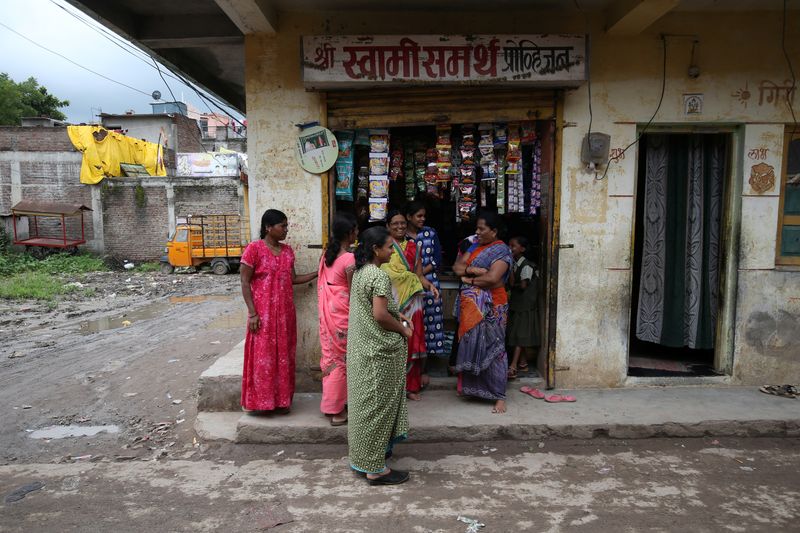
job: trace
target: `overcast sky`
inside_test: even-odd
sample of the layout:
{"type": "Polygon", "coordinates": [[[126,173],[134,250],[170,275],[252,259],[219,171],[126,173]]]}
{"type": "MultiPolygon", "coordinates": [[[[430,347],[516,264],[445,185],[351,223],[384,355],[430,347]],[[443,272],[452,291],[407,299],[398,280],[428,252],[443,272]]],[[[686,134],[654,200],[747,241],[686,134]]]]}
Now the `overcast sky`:
{"type": "MultiPolygon", "coordinates": [[[[62,0],[0,0],[0,22],[39,44],[59,53],[88,68],[150,95],[155,89],[161,92],[163,100],[171,100],[169,91],[152,64],[136,58],[115,45],[93,28],[102,27],[62,0]],[[87,21],[90,27],[68,14],[60,6],[87,21]]],[[[0,72],[5,72],[17,82],[33,76],[54,95],[70,101],[69,107],[63,109],[69,121],[75,123],[93,121],[92,117],[100,112],[119,113],[132,109],[139,113],[149,113],[152,97],[108,81],[40,48],[0,25],[0,72]]],[[[166,80],[178,100],[186,101],[202,111],[209,111],[192,89],[168,76],[166,80]]]]}

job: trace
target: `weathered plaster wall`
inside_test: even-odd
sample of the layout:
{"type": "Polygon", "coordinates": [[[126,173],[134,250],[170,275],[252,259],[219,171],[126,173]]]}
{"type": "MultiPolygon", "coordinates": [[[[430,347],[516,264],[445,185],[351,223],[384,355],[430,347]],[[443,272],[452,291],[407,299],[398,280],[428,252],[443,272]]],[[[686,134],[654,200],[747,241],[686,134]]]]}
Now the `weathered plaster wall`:
{"type": "MultiPolygon", "coordinates": [[[[702,74],[696,81],[687,78],[692,39],[673,37],[668,39],[666,92],[654,125],[686,124],[747,125],[745,151],[762,140],[753,128],[763,127],[782,138],[782,124],[790,120],[787,109],[759,99],[759,85],[763,79],[782,85],[789,75],[780,50],[780,16],[775,12],[732,15],[676,13],[667,16],[639,37],[607,38],[599,24],[591,27],[593,130],[611,134],[613,148],[623,148],[636,139],[637,125],[647,123],[656,107],[661,85],[661,33],[697,34],[700,41],[695,55],[702,74]],[[683,93],[704,93],[704,113],[689,118],[683,114],[683,93]]],[[[303,172],[294,160],[293,148],[297,131],[293,124],[322,119],[319,95],[303,90],[300,74],[300,37],[305,34],[416,33],[584,33],[585,20],[546,13],[497,11],[446,17],[410,12],[311,14],[282,14],[277,36],[247,36],[246,49],[251,209],[256,222],[265,208],[278,207],[290,217],[289,242],[298,254],[297,272],[315,269],[320,251],[307,246],[322,243],[321,178],[303,172]]],[[[580,143],[589,125],[587,87],[566,93],[564,115],[561,211],[561,241],[576,246],[562,251],[560,260],[557,335],[557,365],[559,386],[618,386],[624,383],[627,362],[632,254],[631,250],[635,197],[636,146],[610,168],[606,180],[597,180],[579,164],[580,143]]],[[[785,320],[797,320],[798,273],[773,272],[777,189],[766,197],[743,197],[741,284],[737,296],[737,329],[734,379],[748,382],[800,376],[790,346],[778,355],[767,341],[784,342],[785,320]],[[755,307],[760,295],[770,292],[775,295],[771,306],[755,307]],[[758,261],[766,271],[751,277],[751,270],[758,261]],[[744,343],[747,330],[753,332],[753,343],[744,343]],[[745,318],[759,311],[765,315],[756,315],[751,325],[745,318]]],[[[296,290],[299,334],[298,368],[317,365],[319,356],[315,291],[307,286],[296,290]]],[[[800,58],[800,28],[790,20],[789,54],[800,58]]],[[[770,151],[770,161],[780,173],[780,157],[770,151]]]]}
{"type": "MultiPolygon", "coordinates": [[[[744,159],[744,168],[734,169],[734,175],[743,180],[742,214],[733,381],[747,383],[781,382],[800,378],[799,345],[787,323],[797,324],[800,272],[775,272],[775,248],[779,186],[762,195],[753,192],[748,183],[751,165],[758,162],[747,157],[752,149],[767,148],[766,160],[780,177],[784,123],[792,121],[788,107],[760,99],[759,84],[766,79],[784,86],[789,75],[780,47],[780,16],[776,13],[754,13],[738,15],[688,14],[670,14],[639,37],[611,39],[595,31],[592,43],[592,77],[593,131],[603,131],[612,135],[612,150],[625,148],[637,135],[636,124],[645,125],[657,107],[661,86],[662,46],[659,34],[697,34],[699,41],[695,56],[702,73],[695,81],[686,75],[691,53],[691,38],[667,37],[667,80],[663,103],[653,122],[656,126],[738,125],[744,136],[743,154],[734,154],[734,160],[744,159]],[[685,116],[682,101],[685,93],[704,93],[704,106],[702,115],[685,116]]],[[[635,209],[636,145],[608,171],[607,180],[597,181],[577,160],[580,144],[589,124],[587,86],[567,95],[564,120],[576,125],[563,130],[561,242],[575,244],[575,248],[563,250],[560,256],[557,353],[558,366],[570,368],[556,373],[559,386],[617,386],[624,383],[627,362],[632,272],[632,231],[635,209]]],[[[800,57],[800,39],[794,37],[787,43],[792,57],[800,57]]],[[[795,98],[795,110],[800,109],[800,99],[795,98]]]]}

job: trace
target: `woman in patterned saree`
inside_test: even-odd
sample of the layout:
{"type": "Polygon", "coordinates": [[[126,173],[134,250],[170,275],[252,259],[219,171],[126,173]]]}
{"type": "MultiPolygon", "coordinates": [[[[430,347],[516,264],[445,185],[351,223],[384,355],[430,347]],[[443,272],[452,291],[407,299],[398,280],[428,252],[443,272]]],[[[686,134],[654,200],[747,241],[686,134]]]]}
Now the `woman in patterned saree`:
{"type": "Polygon", "coordinates": [[[241,403],[244,409],[250,411],[278,411],[288,414],[292,401],[295,385],[296,318],[292,285],[306,283],[317,277],[317,272],[297,275],[294,266],[295,257],[291,247],[280,242],[287,238],[288,224],[286,215],[279,210],[270,209],[265,211],[261,220],[260,239],[249,243],[241,257],[240,271],[242,292],[248,311],[248,325],[245,343],[241,403]]]}
{"type": "MultiPolygon", "coordinates": [[[[416,201],[407,204],[405,211],[407,222],[407,236],[415,241],[420,255],[422,272],[428,281],[441,292],[437,271],[441,264],[442,254],[439,238],[435,230],[425,225],[426,217],[426,209],[423,203],[416,201]]],[[[435,298],[431,293],[424,293],[423,298],[424,331],[427,355],[445,355],[445,340],[443,322],[443,303],[441,298],[435,298]]],[[[429,380],[423,368],[422,381],[422,387],[427,385],[429,380]]]]}
{"type": "Polygon", "coordinates": [[[505,333],[508,311],[508,300],[504,285],[507,280],[512,262],[512,257],[509,247],[497,237],[502,220],[496,213],[486,212],[479,215],[476,228],[477,242],[473,243],[466,252],[459,257],[453,267],[456,274],[460,275],[463,283],[459,298],[460,309],[458,333],[459,346],[455,368],[458,373],[458,389],[460,394],[496,401],[491,412],[502,413],[506,412],[507,356],[505,348],[505,333]]]}
{"type": "Polygon", "coordinates": [[[406,377],[406,389],[408,398],[415,401],[420,399],[419,392],[422,386],[422,370],[427,352],[423,323],[424,291],[431,293],[435,299],[439,300],[439,290],[422,275],[421,259],[415,240],[406,239],[407,221],[404,215],[396,210],[391,210],[388,217],[387,227],[393,240],[393,252],[389,261],[381,266],[391,279],[394,297],[402,313],[409,318],[415,332],[408,344],[408,357],[406,377]]]}
{"type": "Polygon", "coordinates": [[[322,394],[320,410],[329,417],[332,426],[344,425],[347,421],[346,351],[351,280],[355,269],[355,259],[353,253],[348,250],[356,240],[358,229],[355,217],[348,213],[337,213],[333,220],[331,233],[325,252],[320,260],[318,279],[318,305],[322,356],[320,362],[322,373],[322,394]]]}
{"type": "Polygon", "coordinates": [[[348,424],[349,459],[353,470],[364,475],[370,485],[387,485],[403,483],[409,479],[408,472],[388,469],[386,459],[391,456],[393,444],[407,437],[409,427],[405,393],[405,371],[407,352],[406,340],[412,337],[413,331],[406,317],[400,314],[394,298],[391,280],[381,268],[392,256],[394,243],[384,227],[373,227],[363,232],[355,252],[356,270],[352,280],[347,348],[347,371],[349,419],[348,424]]]}

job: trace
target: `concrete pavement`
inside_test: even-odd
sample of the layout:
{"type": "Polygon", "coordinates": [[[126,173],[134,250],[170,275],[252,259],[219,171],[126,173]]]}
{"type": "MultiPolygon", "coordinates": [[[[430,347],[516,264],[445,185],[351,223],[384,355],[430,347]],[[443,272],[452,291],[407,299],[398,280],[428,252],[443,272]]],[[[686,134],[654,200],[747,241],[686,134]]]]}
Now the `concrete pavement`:
{"type": "MultiPolygon", "coordinates": [[[[492,404],[457,397],[454,391],[431,391],[424,393],[421,402],[408,402],[411,427],[410,440],[418,442],[465,442],[497,439],[580,438],[606,437],[624,439],[659,437],[743,436],[800,436],[800,400],[767,395],[753,388],[733,387],[670,387],[564,391],[577,397],[577,402],[550,404],[521,393],[517,382],[511,382],[508,392],[508,412],[501,415],[491,413],[492,404]]],[[[259,416],[239,412],[199,413],[196,428],[205,440],[234,440],[241,443],[331,443],[346,442],[346,427],[332,427],[319,411],[320,394],[297,393],[291,414],[259,416]]]]}

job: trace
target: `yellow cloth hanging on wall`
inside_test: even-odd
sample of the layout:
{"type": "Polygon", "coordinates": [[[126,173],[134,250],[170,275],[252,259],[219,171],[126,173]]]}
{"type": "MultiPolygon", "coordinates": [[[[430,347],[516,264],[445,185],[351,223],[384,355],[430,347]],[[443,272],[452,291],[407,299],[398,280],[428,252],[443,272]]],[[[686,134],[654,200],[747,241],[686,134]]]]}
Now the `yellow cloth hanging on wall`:
{"type": "Polygon", "coordinates": [[[68,126],[67,131],[70,139],[74,147],[83,154],[80,176],[80,182],[86,184],[97,184],[105,177],[121,177],[120,163],[142,164],[152,176],[166,176],[166,170],[163,159],[163,147],[157,144],[126,136],[106,129],[101,126],[68,126]]]}

